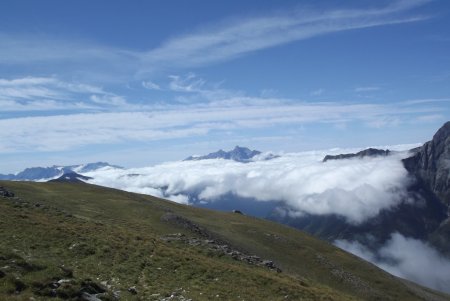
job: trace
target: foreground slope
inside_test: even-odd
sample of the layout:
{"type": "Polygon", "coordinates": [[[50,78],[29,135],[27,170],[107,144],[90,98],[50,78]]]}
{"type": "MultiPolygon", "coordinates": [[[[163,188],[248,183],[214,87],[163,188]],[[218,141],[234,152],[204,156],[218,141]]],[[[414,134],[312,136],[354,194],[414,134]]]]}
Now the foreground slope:
{"type": "Polygon", "coordinates": [[[368,263],[333,246],[296,230],[284,226],[234,213],[218,212],[181,205],[152,197],[80,183],[54,183],[0,182],[3,187],[0,199],[0,300],[46,300],[50,298],[80,300],[320,300],[450,300],[447,296],[398,279],[368,263]]]}

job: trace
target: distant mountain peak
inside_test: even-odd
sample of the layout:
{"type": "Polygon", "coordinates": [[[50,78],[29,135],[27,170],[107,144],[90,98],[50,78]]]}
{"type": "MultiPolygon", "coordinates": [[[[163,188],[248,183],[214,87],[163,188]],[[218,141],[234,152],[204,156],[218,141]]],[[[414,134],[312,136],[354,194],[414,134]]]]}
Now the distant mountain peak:
{"type": "Polygon", "coordinates": [[[47,182],[58,182],[77,183],[83,183],[88,180],[93,179],[90,177],[84,176],[75,172],[70,172],[63,174],[63,175],[56,179],[53,179],[47,182]]]}
{"type": "Polygon", "coordinates": [[[35,167],[27,168],[20,172],[16,174],[12,174],[4,175],[0,174],[0,180],[32,181],[45,181],[58,178],[65,174],[74,172],[79,173],[84,173],[97,170],[101,168],[108,167],[117,168],[122,169],[122,167],[110,164],[106,162],[96,162],[90,163],[77,165],[63,166],[54,165],[50,167],[35,167]]]}
{"type": "MultiPolygon", "coordinates": [[[[233,149],[229,151],[225,151],[220,148],[218,151],[201,156],[190,156],[183,161],[193,161],[211,159],[221,159],[232,160],[244,163],[249,162],[255,157],[263,153],[257,150],[252,150],[246,147],[242,147],[237,145],[233,149]]],[[[271,159],[275,157],[272,155],[266,159],[271,159]]]]}
{"type": "Polygon", "coordinates": [[[326,155],[323,159],[322,161],[325,162],[331,160],[338,160],[356,158],[373,157],[384,156],[388,156],[391,152],[390,150],[386,150],[371,148],[367,148],[367,149],[360,151],[356,153],[351,153],[335,155],[326,155]]]}

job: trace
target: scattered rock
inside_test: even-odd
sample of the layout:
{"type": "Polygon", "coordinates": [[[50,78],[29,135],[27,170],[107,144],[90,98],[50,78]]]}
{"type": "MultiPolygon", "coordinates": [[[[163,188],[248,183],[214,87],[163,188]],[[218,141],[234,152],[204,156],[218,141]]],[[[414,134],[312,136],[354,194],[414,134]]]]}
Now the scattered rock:
{"type": "Polygon", "coordinates": [[[80,297],[82,299],[80,300],[87,301],[102,301],[102,300],[98,298],[95,294],[91,294],[86,292],[83,292],[80,297]]]}
{"type": "Polygon", "coordinates": [[[232,210],[233,213],[244,215],[243,214],[240,210],[232,210]]]}
{"type": "Polygon", "coordinates": [[[133,287],[129,287],[127,290],[129,290],[127,291],[134,295],[136,295],[138,292],[135,286],[131,286],[133,287]]]}
{"type": "Polygon", "coordinates": [[[61,271],[62,270],[64,277],[73,278],[73,270],[70,268],[68,268],[63,265],[61,266],[60,267],[61,271]]]}
{"type": "Polygon", "coordinates": [[[337,278],[341,281],[346,283],[353,287],[356,290],[366,295],[372,295],[380,297],[382,301],[381,294],[366,282],[359,277],[345,270],[341,267],[333,263],[326,257],[320,254],[316,254],[316,261],[328,269],[329,269],[332,275],[337,278]]]}
{"type": "Polygon", "coordinates": [[[175,214],[171,212],[168,212],[162,216],[161,219],[162,221],[170,223],[177,226],[188,230],[200,236],[205,237],[212,237],[212,235],[207,231],[201,227],[194,223],[188,219],[181,216],[175,214]]]}
{"type": "Polygon", "coordinates": [[[113,291],[112,294],[113,298],[117,300],[121,299],[120,298],[120,295],[121,291],[119,290],[115,291],[113,291]]]}
{"type": "Polygon", "coordinates": [[[27,288],[26,284],[20,279],[19,278],[15,278],[13,281],[13,283],[15,287],[15,293],[18,294],[20,293],[27,288]]]}
{"type": "Polygon", "coordinates": [[[192,237],[188,237],[181,233],[174,233],[161,237],[162,241],[171,242],[177,241],[193,246],[202,246],[206,247],[210,250],[215,252],[229,256],[234,259],[248,263],[248,264],[261,266],[277,272],[281,272],[282,270],[276,266],[274,262],[269,260],[264,260],[259,257],[255,255],[249,255],[242,252],[233,248],[227,244],[224,244],[223,242],[213,239],[204,239],[192,237]]]}
{"type": "Polygon", "coordinates": [[[13,192],[9,191],[5,188],[1,186],[0,187],[0,196],[11,198],[12,198],[16,195],[13,192]]]}
{"type": "MultiPolygon", "coordinates": [[[[167,297],[159,299],[159,301],[192,301],[192,299],[188,299],[181,294],[187,292],[181,288],[179,288],[174,291],[167,297]]],[[[151,295],[156,297],[160,295],[161,294],[153,294],[155,295],[151,295]]]]}

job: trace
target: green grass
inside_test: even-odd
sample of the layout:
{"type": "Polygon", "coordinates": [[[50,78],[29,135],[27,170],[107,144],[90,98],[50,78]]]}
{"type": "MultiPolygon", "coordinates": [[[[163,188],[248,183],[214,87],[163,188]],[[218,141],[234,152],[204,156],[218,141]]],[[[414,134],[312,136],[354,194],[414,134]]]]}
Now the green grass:
{"type": "MultiPolygon", "coordinates": [[[[417,292],[424,290],[416,285],[413,290],[396,278],[369,264],[326,243],[294,229],[266,221],[238,214],[219,212],[185,206],[152,197],[85,184],[14,182],[0,182],[0,185],[16,193],[16,198],[0,198],[0,300],[47,300],[54,294],[53,300],[71,299],[76,300],[82,289],[99,286],[103,291],[102,300],[114,300],[114,293],[120,292],[120,300],[159,300],[174,294],[197,300],[422,300],[417,292]],[[179,241],[167,242],[160,238],[165,235],[182,232],[188,237],[194,237],[199,235],[162,219],[167,212],[186,218],[204,229],[216,239],[226,242],[242,252],[272,260],[282,269],[281,273],[233,259],[229,256],[211,250],[204,245],[194,246],[179,241]],[[55,282],[62,279],[69,281],[56,288],[51,287],[55,282]],[[137,295],[127,291],[131,287],[136,287],[137,295]]],[[[448,296],[428,291],[437,298],[449,300],[448,296]]]]}

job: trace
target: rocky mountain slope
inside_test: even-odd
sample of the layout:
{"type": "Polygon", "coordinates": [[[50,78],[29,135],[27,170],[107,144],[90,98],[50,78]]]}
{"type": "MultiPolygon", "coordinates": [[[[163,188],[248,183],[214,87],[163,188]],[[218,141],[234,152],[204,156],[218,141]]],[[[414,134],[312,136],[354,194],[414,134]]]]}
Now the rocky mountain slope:
{"type": "Polygon", "coordinates": [[[292,228],[239,214],[213,211],[186,206],[152,197],[81,183],[46,183],[1,181],[0,187],[0,300],[241,300],[450,300],[448,295],[438,293],[392,276],[370,264],[331,245],[292,228]]]}
{"type": "Polygon", "coordinates": [[[450,121],[447,122],[437,131],[432,140],[426,143],[421,147],[417,149],[414,155],[408,158],[403,160],[405,168],[414,176],[421,187],[430,191],[446,206],[450,206],[450,121]]]}

